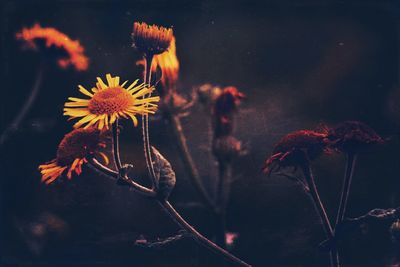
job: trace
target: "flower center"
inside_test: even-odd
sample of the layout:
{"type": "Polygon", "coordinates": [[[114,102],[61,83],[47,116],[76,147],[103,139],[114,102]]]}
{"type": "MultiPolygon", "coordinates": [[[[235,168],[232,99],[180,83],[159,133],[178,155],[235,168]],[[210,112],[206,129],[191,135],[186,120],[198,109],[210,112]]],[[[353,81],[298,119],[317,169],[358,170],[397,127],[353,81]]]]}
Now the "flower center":
{"type": "Polygon", "coordinates": [[[120,112],[125,110],[132,105],[132,96],[125,90],[121,87],[114,87],[108,88],[97,92],[91,99],[88,106],[89,111],[93,114],[99,115],[102,114],[111,114],[115,112],[120,112]]]}

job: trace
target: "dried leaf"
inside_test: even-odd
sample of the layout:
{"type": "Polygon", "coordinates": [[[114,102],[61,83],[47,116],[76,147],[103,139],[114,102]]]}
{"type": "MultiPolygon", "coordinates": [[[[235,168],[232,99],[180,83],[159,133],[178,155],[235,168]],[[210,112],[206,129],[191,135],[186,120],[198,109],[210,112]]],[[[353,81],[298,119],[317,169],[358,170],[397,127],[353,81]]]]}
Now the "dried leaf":
{"type": "Polygon", "coordinates": [[[152,146],[152,151],[154,159],[154,170],[156,175],[157,181],[157,191],[160,197],[164,199],[167,199],[174,187],[176,182],[176,176],[169,161],[164,157],[161,154],[156,148],[152,146]]]}

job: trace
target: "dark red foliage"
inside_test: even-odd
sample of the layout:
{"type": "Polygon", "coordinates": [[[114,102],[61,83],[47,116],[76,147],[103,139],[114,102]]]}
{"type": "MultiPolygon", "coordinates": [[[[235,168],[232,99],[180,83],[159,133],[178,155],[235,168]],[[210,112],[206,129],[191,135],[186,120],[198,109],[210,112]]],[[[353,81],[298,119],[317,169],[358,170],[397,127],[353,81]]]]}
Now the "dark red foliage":
{"type": "Polygon", "coordinates": [[[289,134],[282,138],[276,145],[271,156],[266,161],[262,170],[269,174],[272,170],[271,167],[276,164],[278,167],[293,166],[297,166],[303,164],[308,163],[308,160],[313,160],[323,153],[329,153],[327,134],[309,130],[300,130],[289,134]]]}
{"type": "Polygon", "coordinates": [[[226,136],[231,134],[233,130],[233,114],[237,109],[238,106],[245,97],[245,95],[237,90],[237,88],[233,87],[225,87],[222,92],[217,98],[213,110],[213,114],[215,119],[214,130],[214,135],[217,137],[222,136],[226,136]]]}
{"type": "Polygon", "coordinates": [[[347,121],[342,123],[341,123],[328,131],[328,138],[331,143],[331,147],[339,151],[350,153],[356,153],[366,148],[371,145],[383,143],[384,141],[372,128],[365,124],[361,122],[357,121],[347,121]]]}

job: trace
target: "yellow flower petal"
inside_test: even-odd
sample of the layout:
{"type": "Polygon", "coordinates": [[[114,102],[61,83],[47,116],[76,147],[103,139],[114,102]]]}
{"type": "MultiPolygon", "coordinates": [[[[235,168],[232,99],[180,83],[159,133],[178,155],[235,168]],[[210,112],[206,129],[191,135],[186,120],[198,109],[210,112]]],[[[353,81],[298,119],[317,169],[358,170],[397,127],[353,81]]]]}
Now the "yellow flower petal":
{"type": "Polygon", "coordinates": [[[81,85],[78,85],[79,91],[86,95],[90,97],[94,97],[92,96],[94,95],[87,90],[81,85]]]}

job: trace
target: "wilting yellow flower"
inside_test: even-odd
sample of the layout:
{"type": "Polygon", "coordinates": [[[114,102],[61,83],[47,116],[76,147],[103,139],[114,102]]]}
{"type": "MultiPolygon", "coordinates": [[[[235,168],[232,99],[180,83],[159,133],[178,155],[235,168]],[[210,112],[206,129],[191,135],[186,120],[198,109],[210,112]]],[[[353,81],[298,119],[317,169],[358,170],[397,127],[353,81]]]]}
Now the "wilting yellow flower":
{"type": "Polygon", "coordinates": [[[92,127],[87,129],[76,129],[65,135],[58,147],[56,159],[53,160],[45,164],[39,166],[39,169],[42,175],[42,182],[49,184],[56,180],[59,177],[66,171],[68,179],[71,179],[73,171],[78,175],[80,175],[82,171],[82,165],[87,162],[87,157],[99,155],[107,165],[109,161],[107,157],[103,152],[97,150],[106,146],[106,141],[107,137],[106,133],[95,128],[92,127]]]}
{"type": "Polygon", "coordinates": [[[23,40],[29,47],[33,49],[38,49],[43,43],[48,49],[53,47],[59,50],[61,55],[57,62],[60,67],[65,68],[72,64],[75,68],[79,71],[87,70],[89,60],[84,54],[84,49],[78,41],[74,41],[70,39],[67,35],[61,32],[54,28],[48,27],[43,28],[39,24],[35,24],[32,28],[24,28],[15,35],[18,40],[23,40]]]}
{"type": "Polygon", "coordinates": [[[162,53],[167,50],[170,45],[171,41],[173,37],[173,32],[171,28],[166,28],[155,25],[150,25],[143,23],[135,22],[133,28],[132,36],[133,42],[133,46],[143,53],[147,55],[154,55],[162,53]]]}
{"type": "MultiPolygon", "coordinates": [[[[151,72],[156,72],[158,66],[162,69],[162,74],[161,83],[166,90],[174,90],[178,79],[179,66],[179,62],[176,53],[176,42],[175,37],[173,37],[170,46],[168,50],[158,55],[154,56],[151,68],[151,72]]],[[[143,59],[139,61],[136,64],[145,66],[145,60],[143,59]]]]}
{"type": "Polygon", "coordinates": [[[93,87],[90,92],[79,84],[79,91],[91,99],[82,99],[72,97],[68,98],[71,102],[65,102],[64,115],[74,118],[82,118],[73,126],[76,128],[83,126],[85,124],[84,128],[94,126],[100,130],[104,128],[108,129],[118,118],[130,118],[136,127],[138,123],[136,115],[154,114],[157,109],[158,96],[152,97],[144,97],[154,91],[154,87],[149,87],[144,84],[138,84],[138,79],[126,88],[124,87],[127,81],[120,85],[120,76],[113,77],[108,73],[106,77],[108,84],[105,84],[101,78],[97,77],[96,87],[93,87]]]}

